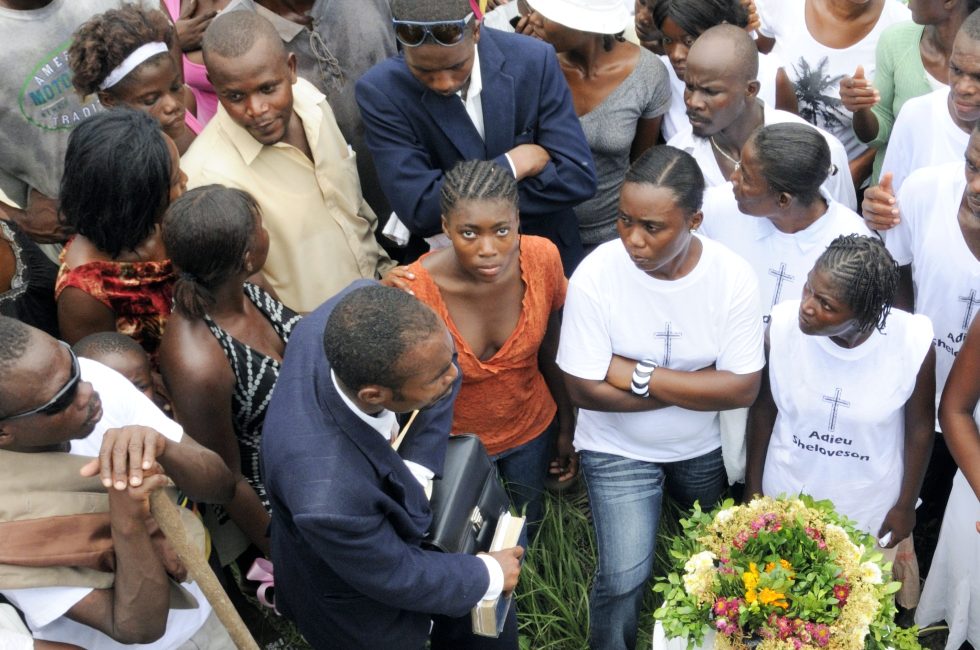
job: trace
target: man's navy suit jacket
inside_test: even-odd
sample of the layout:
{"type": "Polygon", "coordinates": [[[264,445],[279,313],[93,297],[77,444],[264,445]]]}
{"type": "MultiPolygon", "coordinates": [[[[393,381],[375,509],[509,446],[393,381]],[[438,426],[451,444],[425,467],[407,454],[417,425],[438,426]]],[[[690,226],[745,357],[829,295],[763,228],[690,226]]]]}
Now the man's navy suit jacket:
{"type": "Polygon", "coordinates": [[[459,379],[451,395],[419,413],[398,454],[378,432],[359,419],[341,400],[333,384],[323,346],[323,334],[329,314],[340,299],[355,288],[372,284],[359,280],[304,318],[293,331],[265,420],[262,444],[263,477],[272,502],[272,555],[275,566],[276,600],[280,611],[298,624],[300,630],[313,647],[376,650],[382,648],[421,649],[428,638],[431,615],[464,616],[481,599],[490,583],[485,563],[474,556],[425,551],[419,546],[431,523],[431,513],[423,489],[402,461],[408,459],[441,473],[459,379]]]}
{"type": "Polygon", "coordinates": [[[429,90],[410,73],[402,53],[386,60],[369,70],[356,84],[356,96],[362,114],[367,144],[373,155],[382,187],[396,214],[414,234],[428,237],[441,231],[439,198],[444,175],[460,160],[493,160],[510,170],[504,154],[519,144],[537,143],[548,151],[552,159],[541,173],[519,182],[521,227],[523,232],[548,237],[558,246],[567,275],[582,257],[582,245],[573,208],[596,193],[596,179],[593,160],[553,47],[526,36],[481,27],[478,47],[483,89],[481,95],[486,141],[481,138],[458,95],[444,96],[429,90]]]}

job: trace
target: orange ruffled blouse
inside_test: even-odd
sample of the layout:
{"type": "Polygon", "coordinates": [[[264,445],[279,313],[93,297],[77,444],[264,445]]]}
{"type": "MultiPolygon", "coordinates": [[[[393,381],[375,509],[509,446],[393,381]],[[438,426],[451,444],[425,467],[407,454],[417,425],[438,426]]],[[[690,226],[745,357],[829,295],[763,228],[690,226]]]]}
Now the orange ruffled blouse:
{"type": "Polygon", "coordinates": [[[446,323],[456,345],[463,381],[455,406],[452,433],[477,433],[492,456],[531,441],[544,431],[555,417],[557,406],[538,367],[538,352],[544,337],[550,315],[563,306],[567,287],[558,251],[554,244],[542,237],[522,235],[518,260],[525,289],[521,313],[517,325],[504,344],[491,359],[482,361],[474,354],[456,327],[433,279],[421,263],[425,256],[408,267],[417,276],[412,286],[416,297],[430,306],[446,323]]]}

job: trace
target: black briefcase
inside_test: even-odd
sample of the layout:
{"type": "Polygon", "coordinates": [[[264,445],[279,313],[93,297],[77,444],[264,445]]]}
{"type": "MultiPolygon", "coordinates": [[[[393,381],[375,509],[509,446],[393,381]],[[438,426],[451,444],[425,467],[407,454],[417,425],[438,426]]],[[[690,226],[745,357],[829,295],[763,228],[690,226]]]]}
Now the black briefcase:
{"type": "Polygon", "coordinates": [[[500,516],[510,508],[509,498],[483,445],[476,435],[467,434],[449,437],[442,478],[434,481],[430,502],[433,518],[429,534],[423,542],[423,546],[445,552],[474,554],[488,551],[500,516]]]}

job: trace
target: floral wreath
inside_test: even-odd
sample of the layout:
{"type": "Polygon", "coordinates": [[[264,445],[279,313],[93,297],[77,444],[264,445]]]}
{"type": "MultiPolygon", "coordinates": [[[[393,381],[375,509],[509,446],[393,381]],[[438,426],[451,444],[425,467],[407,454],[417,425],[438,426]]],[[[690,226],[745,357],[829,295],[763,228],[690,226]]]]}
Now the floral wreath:
{"type": "Polygon", "coordinates": [[[834,511],[832,503],[803,496],[790,499],[756,498],[750,504],[737,506],[729,499],[708,515],[697,505],[689,518],[680,520],[683,532],[673,540],[670,552],[672,571],[653,588],[664,595],[663,605],[655,612],[668,638],[686,637],[690,648],[703,642],[706,631],[714,629],[717,650],[743,650],[752,647],[762,650],[854,650],[896,648],[919,648],[915,630],[900,630],[894,623],[894,595],[902,584],[891,581],[890,566],[875,549],[873,538],[834,511]]]}

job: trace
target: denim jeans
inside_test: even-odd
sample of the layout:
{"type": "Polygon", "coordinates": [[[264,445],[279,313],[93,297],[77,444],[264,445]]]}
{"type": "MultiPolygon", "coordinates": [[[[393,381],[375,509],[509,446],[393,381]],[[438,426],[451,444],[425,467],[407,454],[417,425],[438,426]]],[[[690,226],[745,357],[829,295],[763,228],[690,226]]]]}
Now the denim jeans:
{"type": "Polygon", "coordinates": [[[698,499],[705,510],[714,505],[722,495],[726,482],[723,459],[720,448],[702,456],[672,463],[654,463],[635,460],[612,454],[582,451],[580,465],[588,492],[598,546],[598,563],[594,582],[590,595],[590,649],[595,650],[633,650],[636,644],[637,619],[645,588],[653,567],[655,546],[665,483],[669,494],[687,509],[698,499]]]}
{"type": "Polygon", "coordinates": [[[529,540],[533,539],[534,535],[543,515],[543,501],[544,481],[547,474],[553,448],[554,437],[557,433],[557,420],[555,420],[539,435],[523,445],[507,450],[491,458],[495,465],[499,476],[503,480],[514,507],[519,513],[523,511],[527,519],[529,540]]]}

